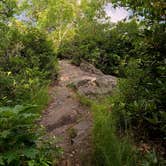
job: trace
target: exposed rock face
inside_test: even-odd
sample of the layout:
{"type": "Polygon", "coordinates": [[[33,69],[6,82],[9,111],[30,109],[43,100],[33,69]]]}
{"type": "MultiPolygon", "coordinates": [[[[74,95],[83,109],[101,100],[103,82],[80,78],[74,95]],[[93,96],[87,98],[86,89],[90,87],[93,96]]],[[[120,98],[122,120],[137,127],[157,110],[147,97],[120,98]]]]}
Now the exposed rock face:
{"type": "Polygon", "coordinates": [[[90,72],[90,73],[99,75],[103,75],[103,73],[98,69],[97,69],[91,64],[85,61],[81,61],[83,62],[80,64],[80,69],[86,72],[90,72]]]}
{"type": "Polygon", "coordinates": [[[100,70],[96,69],[93,65],[86,62],[82,62],[80,66],[81,70],[86,71],[88,74],[88,76],[84,76],[73,81],[72,83],[73,85],[79,93],[85,95],[89,97],[94,97],[94,96],[110,94],[115,86],[117,81],[118,80],[114,77],[109,75],[104,75],[100,70]]]}

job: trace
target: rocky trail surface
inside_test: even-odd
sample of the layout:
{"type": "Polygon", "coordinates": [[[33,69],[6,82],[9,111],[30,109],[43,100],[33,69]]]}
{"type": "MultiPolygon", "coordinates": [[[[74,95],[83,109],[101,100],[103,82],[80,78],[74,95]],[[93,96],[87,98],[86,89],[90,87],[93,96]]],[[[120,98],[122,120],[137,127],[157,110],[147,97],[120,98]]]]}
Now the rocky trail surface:
{"type": "Polygon", "coordinates": [[[80,104],[78,96],[76,90],[80,95],[85,95],[88,97],[94,97],[97,95],[106,94],[111,92],[116,83],[116,78],[114,77],[105,75],[100,71],[89,64],[84,62],[78,67],[73,65],[67,60],[63,60],[58,63],[60,64],[59,79],[58,84],[50,88],[50,92],[49,92],[52,97],[52,99],[48,107],[44,112],[42,117],[41,124],[45,126],[47,130],[48,134],[56,136],[59,140],[58,145],[64,149],[64,153],[60,162],[58,166],[91,166],[92,146],[91,136],[92,128],[93,124],[92,115],[88,108],[80,104]],[[71,87],[72,85],[76,91],[74,91],[71,87]]]}

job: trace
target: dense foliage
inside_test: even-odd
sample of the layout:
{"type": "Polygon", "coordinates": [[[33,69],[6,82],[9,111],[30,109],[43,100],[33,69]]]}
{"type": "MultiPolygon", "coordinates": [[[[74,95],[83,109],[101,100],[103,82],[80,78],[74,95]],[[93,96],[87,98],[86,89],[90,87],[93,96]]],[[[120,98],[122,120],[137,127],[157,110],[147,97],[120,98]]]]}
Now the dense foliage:
{"type": "Polygon", "coordinates": [[[0,85],[1,95],[0,93],[1,99],[0,104],[5,105],[12,104],[10,105],[21,103],[31,99],[31,97],[35,94],[37,89],[42,86],[48,84],[49,80],[55,79],[57,74],[56,67],[56,56],[53,50],[51,43],[47,41],[46,36],[35,29],[28,29],[24,32],[20,32],[14,28],[10,28],[10,42],[6,48],[1,51],[0,60],[0,81],[1,87],[0,85]]]}
{"type": "MultiPolygon", "coordinates": [[[[116,104],[115,110],[121,110],[120,112],[125,116],[121,118],[134,128],[136,127],[137,131],[143,132],[146,136],[148,135],[150,139],[159,138],[162,140],[165,140],[166,122],[165,115],[165,108],[164,101],[166,84],[165,75],[166,68],[165,67],[165,58],[164,54],[166,50],[165,49],[165,41],[166,35],[164,22],[162,22],[163,18],[162,11],[162,6],[159,11],[155,11],[158,6],[152,3],[151,6],[148,1],[142,4],[135,4],[130,1],[118,1],[132,8],[136,7],[135,8],[136,13],[140,14],[140,11],[145,17],[143,25],[143,29],[140,35],[141,35],[140,39],[136,38],[135,40],[138,40],[134,47],[135,51],[135,58],[132,58],[131,61],[125,69],[126,74],[126,80],[120,81],[120,85],[119,94],[120,97],[116,104]]],[[[158,3],[159,7],[162,4],[162,1],[158,3]]]]}
{"type": "Polygon", "coordinates": [[[39,118],[39,114],[36,111],[36,106],[20,106],[18,105],[13,108],[7,107],[1,107],[0,110],[0,123],[1,127],[0,132],[1,132],[0,137],[0,165],[8,165],[12,166],[27,165],[32,166],[30,165],[41,166],[41,165],[45,166],[50,164],[52,157],[55,157],[55,152],[58,152],[58,149],[56,147],[52,147],[52,142],[56,143],[54,139],[50,140],[49,139],[44,141],[42,128],[39,128],[37,124],[35,124],[36,119],[39,118]]]}
{"type": "MultiPolygon", "coordinates": [[[[118,85],[109,103],[109,107],[98,106],[95,102],[93,107],[94,115],[94,131],[95,159],[99,158],[97,165],[132,165],[138,163],[140,159],[135,158],[136,150],[133,150],[128,141],[119,138],[115,133],[134,135],[134,139],[138,142],[142,141],[153,141],[164,145],[166,137],[166,122],[165,101],[166,81],[165,77],[166,71],[166,64],[165,56],[166,48],[165,17],[164,12],[165,2],[162,0],[157,1],[153,0],[136,1],[130,0],[83,0],[79,1],[71,0],[39,0],[0,0],[0,109],[0,165],[51,165],[52,150],[48,144],[43,141],[43,133],[35,122],[38,120],[40,110],[47,104],[48,100],[47,87],[49,83],[57,78],[57,56],[60,58],[70,58],[74,64],[79,65],[83,59],[93,64],[107,74],[116,75],[119,79],[118,85]],[[105,12],[104,7],[109,1],[115,6],[122,6],[132,11],[133,15],[130,20],[119,22],[115,24],[111,23],[105,12]],[[111,105],[112,113],[106,111],[111,105]],[[134,157],[130,160],[127,156],[131,156],[134,152],[134,157]]],[[[155,162],[150,162],[151,165],[161,165],[160,160],[156,158],[155,162]]],[[[59,153],[56,148],[55,152],[59,153]]]]}
{"type": "Polygon", "coordinates": [[[17,1],[13,0],[8,1],[0,1],[0,41],[1,39],[0,48],[0,165],[14,165],[18,166],[21,165],[27,165],[31,166],[36,165],[51,165],[57,157],[60,152],[55,143],[54,139],[48,140],[50,138],[44,139],[45,131],[36,123],[40,116],[39,112],[48,102],[47,86],[51,81],[56,79],[57,75],[57,63],[55,51],[50,40],[49,42],[44,32],[41,31],[34,27],[27,27],[15,18],[14,15],[18,13],[17,1]]]}

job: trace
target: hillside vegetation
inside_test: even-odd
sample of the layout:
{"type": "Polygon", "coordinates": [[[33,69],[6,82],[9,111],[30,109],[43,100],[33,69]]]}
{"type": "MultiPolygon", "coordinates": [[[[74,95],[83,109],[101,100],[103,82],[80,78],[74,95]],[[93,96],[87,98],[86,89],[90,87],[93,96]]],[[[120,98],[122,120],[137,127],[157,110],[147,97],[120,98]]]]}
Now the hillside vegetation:
{"type": "Polygon", "coordinates": [[[44,166],[55,165],[61,155],[63,150],[56,145],[56,139],[47,135],[43,126],[39,124],[42,112],[47,106],[50,100],[47,88],[58,80],[59,68],[58,59],[69,59],[74,65],[78,66],[85,61],[92,64],[104,73],[117,77],[118,81],[117,86],[111,94],[95,100],[90,99],[85,96],[78,95],[80,102],[90,108],[93,115],[93,129],[92,133],[93,151],[93,162],[95,166],[131,166],[135,165],[142,166],[164,166],[166,162],[164,159],[166,154],[165,144],[166,138],[166,113],[165,109],[166,75],[166,61],[165,57],[166,47],[165,16],[165,4],[164,0],[139,1],[125,0],[41,0],[0,0],[0,165],[5,166],[44,166]],[[125,7],[126,10],[130,10],[131,17],[127,20],[123,20],[117,23],[112,23],[105,10],[109,2],[115,7],[125,7]]]}

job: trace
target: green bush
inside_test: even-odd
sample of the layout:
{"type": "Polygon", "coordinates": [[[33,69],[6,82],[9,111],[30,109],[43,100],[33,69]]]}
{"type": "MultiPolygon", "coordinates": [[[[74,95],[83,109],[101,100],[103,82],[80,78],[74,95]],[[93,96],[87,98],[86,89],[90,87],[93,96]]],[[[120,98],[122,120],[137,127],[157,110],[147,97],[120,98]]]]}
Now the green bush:
{"type": "MultiPolygon", "coordinates": [[[[55,163],[57,158],[61,151],[56,146],[56,139],[47,137],[45,132],[38,122],[41,111],[48,103],[49,98],[48,93],[48,84],[57,78],[57,59],[51,42],[47,40],[47,36],[35,28],[31,28],[21,31],[14,27],[10,27],[6,25],[6,28],[4,32],[3,41],[6,44],[0,44],[0,115],[0,165],[5,166],[45,166],[51,165],[55,163]]],[[[0,34],[3,27],[0,24],[0,34]]]]}
{"type": "Polygon", "coordinates": [[[165,88],[164,80],[159,81],[160,87],[155,84],[155,80],[152,79],[149,69],[146,70],[141,68],[141,62],[132,60],[129,64],[125,71],[127,78],[125,79],[120,79],[118,86],[112,101],[113,105],[113,112],[115,113],[118,120],[117,124],[119,124],[119,128],[123,128],[125,130],[129,128],[129,127],[138,132],[134,132],[138,138],[142,137],[141,139],[147,138],[152,139],[160,139],[160,141],[164,141],[166,136],[166,116],[164,108],[164,100],[162,97],[163,93],[163,89],[165,88]]]}
{"type": "Polygon", "coordinates": [[[0,165],[9,166],[17,166],[22,165],[35,166],[39,165],[43,166],[50,165],[51,162],[53,158],[57,157],[57,153],[58,155],[60,151],[55,145],[54,139],[49,140],[48,138],[44,138],[44,133],[42,128],[36,123],[38,118],[39,118],[39,114],[36,111],[37,106],[24,106],[18,105],[13,108],[9,107],[0,107],[0,127],[1,125],[0,132],[0,165]]]}
{"type": "Polygon", "coordinates": [[[11,104],[13,98],[15,98],[14,89],[15,91],[14,84],[14,79],[10,74],[10,72],[6,73],[8,72],[1,72],[0,70],[0,92],[1,90],[0,97],[0,105],[1,107],[4,103],[9,104],[11,104]]]}
{"type": "Polygon", "coordinates": [[[0,104],[1,106],[6,105],[13,105],[23,103],[27,103],[31,101],[33,97],[34,96],[39,92],[41,88],[46,89],[44,88],[48,86],[49,80],[45,80],[40,78],[40,74],[42,77],[42,73],[38,71],[35,71],[35,69],[26,69],[26,71],[23,71],[22,75],[14,75],[10,72],[0,72],[0,88],[1,92],[0,97],[0,104]],[[34,76],[33,78],[33,75],[37,74],[38,72],[38,76],[34,76]],[[34,71],[35,72],[37,73],[34,74],[34,71]],[[31,75],[32,72],[33,74],[31,75]],[[27,73],[24,73],[25,72],[27,73]]]}
{"type": "MultiPolygon", "coordinates": [[[[41,72],[43,73],[43,78],[48,78],[52,79],[56,78],[57,74],[57,62],[56,55],[55,53],[51,42],[47,40],[47,38],[45,34],[34,28],[30,28],[25,30],[25,32],[19,32],[17,29],[13,28],[10,30],[11,36],[11,38],[8,44],[8,48],[7,46],[4,51],[0,52],[0,60],[1,70],[13,72],[11,73],[15,75],[20,74],[26,69],[36,69],[41,72]]],[[[38,73],[35,74],[38,75],[38,73]]]]}
{"type": "Polygon", "coordinates": [[[28,29],[23,33],[14,28],[11,28],[10,33],[10,40],[8,44],[4,50],[2,47],[2,52],[0,52],[0,82],[1,96],[0,105],[10,105],[21,104],[25,101],[27,103],[32,98],[36,91],[43,87],[48,85],[51,81],[57,79],[57,65],[58,67],[56,56],[51,42],[46,39],[46,35],[33,28],[28,29]]]}

